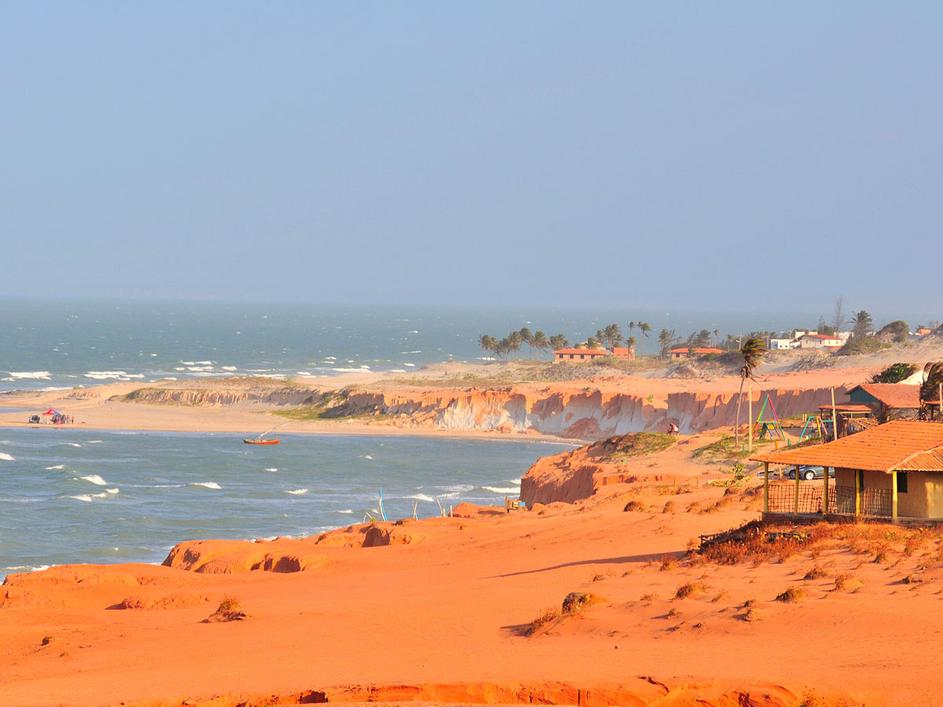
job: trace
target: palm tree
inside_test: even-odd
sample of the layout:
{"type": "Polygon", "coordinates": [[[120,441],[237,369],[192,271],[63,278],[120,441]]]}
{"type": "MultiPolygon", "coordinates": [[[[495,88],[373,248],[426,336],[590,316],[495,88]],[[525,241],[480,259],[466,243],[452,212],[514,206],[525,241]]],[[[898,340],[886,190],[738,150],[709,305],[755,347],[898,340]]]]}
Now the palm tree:
{"type": "Polygon", "coordinates": [[[601,342],[595,337],[592,336],[587,338],[586,343],[585,341],[586,348],[592,349],[599,348],[601,342]]]}
{"type": "Polygon", "coordinates": [[[552,335],[549,339],[549,343],[550,347],[554,350],[565,348],[570,344],[567,337],[562,334],[552,335]]]}
{"type": "Polygon", "coordinates": [[[533,347],[542,352],[546,350],[550,345],[545,333],[541,329],[534,332],[532,339],[532,343],[533,347]]]}
{"type": "Polygon", "coordinates": [[[528,345],[530,353],[532,357],[533,339],[533,335],[530,329],[525,326],[520,329],[517,333],[520,338],[520,341],[528,345]]]}
{"type": "Polygon", "coordinates": [[[637,325],[643,335],[647,338],[652,328],[651,324],[644,322],[638,322],[637,325]]]}
{"type": "Polygon", "coordinates": [[[637,343],[637,339],[633,336],[629,336],[626,340],[626,346],[631,353],[635,348],[637,343]]]}
{"type": "Polygon", "coordinates": [[[623,341],[623,337],[618,324],[614,323],[608,325],[604,328],[597,331],[595,338],[606,344],[608,349],[612,350],[612,349],[623,341]]]}
{"type": "Polygon", "coordinates": [[[735,443],[739,449],[740,422],[743,388],[747,379],[755,380],[754,373],[766,352],[766,345],[762,338],[755,336],[750,336],[744,341],[740,351],[744,362],[740,369],[741,378],[737,403],[737,415],[735,431],[735,443]]]}
{"type": "Polygon", "coordinates": [[[666,357],[671,347],[674,343],[676,339],[676,334],[674,330],[663,329],[659,333],[658,340],[660,347],[660,352],[662,357],[666,357]]]}
{"type": "Polygon", "coordinates": [[[484,352],[497,353],[497,347],[498,343],[494,336],[487,335],[481,335],[479,338],[479,345],[484,352]]]}

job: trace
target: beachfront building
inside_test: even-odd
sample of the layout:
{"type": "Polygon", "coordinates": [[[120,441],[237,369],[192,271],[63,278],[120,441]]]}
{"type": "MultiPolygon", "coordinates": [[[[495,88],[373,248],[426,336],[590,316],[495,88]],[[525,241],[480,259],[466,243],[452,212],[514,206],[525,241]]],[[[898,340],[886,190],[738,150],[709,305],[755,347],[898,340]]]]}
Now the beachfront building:
{"type": "Polygon", "coordinates": [[[814,333],[808,333],[798,338],[799,349],[817,349],[836,350],[841,348],[846,343],[846,339],[842,339],[839,335],[830,335],[814,333]]]}
{"type": "Polygon", "coordinates": [[[756,455],[751,459],[764,463],[764,516],[789,515],[827,515],[912,520],[943,520],[943,424],[927,422],[897,420],[824,444],[789,448],[756,455]],[[804,467],[822,467],[834,470],[834,480],[829,473],[822,473],[822,480],[803,481],[801,473],[795,473],[795,480],[770,482],[770,465],[792,467],[798,472],[804,467]]]}
{"type": "Polygon", "coordinates": [[[922,405],[920,398],[920,386],[910,384],[867,383],[858,386],[850,390],[848,394],[850,403],[865,405],[871,409],[876,419],[880,422],[901,419],[917,419],[922,405]]]}
{"type": "Polygon", "coordinates": [[[916,330],[915,335],[922,338],[932,333],[933,330],[925,326],[921,326],[916,330]]]}
{"type": "Polygon", "coordinates": [[[608,357],[612,357],[623,360],[634,360],[635,356],[635,347],[615,347],[611,350],[602,347],[590,348],[583,346],[557,349],[553,351],[553,363],[570,362],[576,363],[583,362],[590,362],[608,357]]]}
{"type": "Polygon", "coordinates": [[[716,347],[678,347],[670,350],[670,356],[672,360],[678,360],[693,357],[708,355],[715,355],[724,353],[724,350],[716,347]]]}
{"type": "Polygon", "coordinates": [[[799,347],[799,343],[797,339],[783,338],[770,338],[768,348],[771,350],[791,350],[799,347]]]}

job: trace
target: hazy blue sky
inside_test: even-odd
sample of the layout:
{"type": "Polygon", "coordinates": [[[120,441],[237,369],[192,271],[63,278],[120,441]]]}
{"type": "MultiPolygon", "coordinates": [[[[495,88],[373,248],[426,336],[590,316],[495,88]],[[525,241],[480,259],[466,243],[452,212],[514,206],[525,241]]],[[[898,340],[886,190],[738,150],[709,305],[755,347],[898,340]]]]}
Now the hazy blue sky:
{"type": "Polygon", "coordinates": [[[835,295],[844,294],[847,308],[934,310],[940,303],[939,254],[943,216],[943,6],[937,3],[336,2],[5,3],[0,11],[0,295],[58,292],[66,295],[366,302],[731,307],[829,311],[835,295]]]}

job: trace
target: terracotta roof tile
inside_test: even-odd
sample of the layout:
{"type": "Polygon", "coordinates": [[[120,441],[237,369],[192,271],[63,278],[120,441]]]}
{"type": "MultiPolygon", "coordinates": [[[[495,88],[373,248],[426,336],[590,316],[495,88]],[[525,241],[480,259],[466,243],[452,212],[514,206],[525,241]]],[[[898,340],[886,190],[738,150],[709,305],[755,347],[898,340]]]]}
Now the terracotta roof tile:
{"type": "Polygon", "coordinates": [[[561,348],[553,351],[554,355],[565,354],[563,355],[578,354],[598,356],[606,356],[611,355],[609,351],[605,349],[574,348],[573,348],[561,348]]]}
{"type": "Polygon", "coordinates": [[[902,409],[917,409],[921,407],[920,398],[920,387],[916,385],[879,383],[868,383],[857,386],[849,393],[859,389],[864,391],[888,407],[902,409]]]}
{"type": "Polygon", "coordinates": [[[691,352],[696,355],[715,354],[720,354],[724,353],[724,350],[716,347],[697,347],[690,349],[687,347],[679,347],[671,349],[671,353],[685,353],[691,352]]]}
{"type": "Polygon", "coordinates": [[[901,421],[892,421],[825,444],[780,450],[754,456],[752,460],[757,461],[793,465],[812,465],[888,472],[900,469],[910,471],[924,470],[943,471],[943,424],[927,422],[901,421]]]}

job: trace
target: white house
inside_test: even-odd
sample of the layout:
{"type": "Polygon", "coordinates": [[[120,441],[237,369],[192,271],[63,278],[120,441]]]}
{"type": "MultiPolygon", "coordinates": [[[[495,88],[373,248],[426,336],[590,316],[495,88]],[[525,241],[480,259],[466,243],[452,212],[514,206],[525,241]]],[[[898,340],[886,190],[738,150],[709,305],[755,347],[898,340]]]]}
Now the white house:
{"type": "Polygon", "coordinates": [[[799,346],[799,341],[794,339],[782,338],[771,338],[769,344],[770,350],[788,350],[800,347],[799,346]]]}
{"type": "Polygon", "coordinates": [[[837,349],[845,345],[845,340],[836,335],[812,334],[806,334],[799,338],[799,347],[802,349],[837,349]]]}

